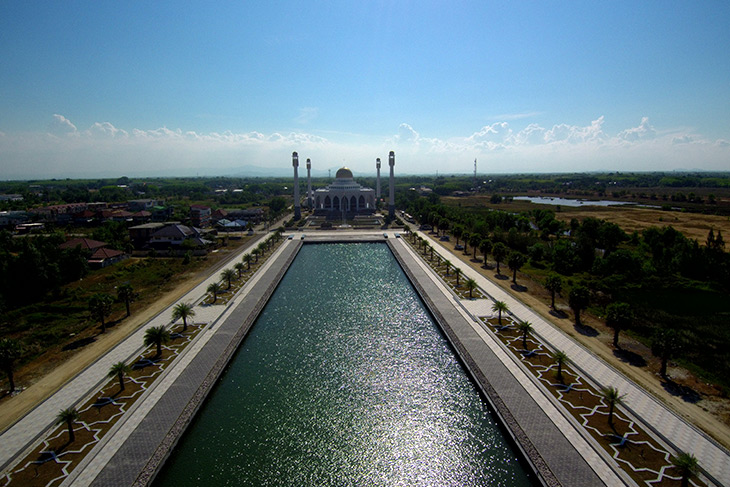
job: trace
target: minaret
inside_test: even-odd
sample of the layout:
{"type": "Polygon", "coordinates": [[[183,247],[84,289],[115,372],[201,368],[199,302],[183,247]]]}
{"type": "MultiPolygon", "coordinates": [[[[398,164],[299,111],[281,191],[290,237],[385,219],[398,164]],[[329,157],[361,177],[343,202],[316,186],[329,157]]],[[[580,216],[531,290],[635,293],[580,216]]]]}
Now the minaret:
{"type": "Polygon", "coordinates": [[[389,182],[389,204],[388,208],[389,216],[391,219],[395,218],[395,209],[394,186],[394,176],[395,156],[394,151],[390,151],[389,156],[390,175],[389,182]]]}
{"type": "Polygon", "coordinates": [[[311,211],[312,209],[313,199],[311,181],[311,160],[308,158],[306,162],[307,172],[308,193],[307,201],[308,207],[311,211]]]}
{"type": "Polygon", "coordinates": [[[381,189],[380,176],[381,162],[380,158],[376,158],[376,168],[377,172],[376,183],[376,206],[381,197],[381,189]]]}
{"type": "Polygon", "coordinates": [[[297,152],[293,152],[292,157],[292,162],[294,170],[294,220],[301,220],[301,213],[300,198],[299,189],[298,168],[299,164],[297,152]]]}

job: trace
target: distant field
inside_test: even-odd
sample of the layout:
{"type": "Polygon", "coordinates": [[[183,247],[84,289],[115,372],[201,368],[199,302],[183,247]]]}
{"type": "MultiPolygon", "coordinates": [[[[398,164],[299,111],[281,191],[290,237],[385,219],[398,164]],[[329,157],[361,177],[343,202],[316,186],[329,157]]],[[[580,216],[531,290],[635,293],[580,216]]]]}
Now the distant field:
{"type": "Polygon", "coordinates": [[[583,207],[568,211],[557,213],[556,218],[560,220],[568,221],[572,218],[582,219],[588,217],[594,217],[615,223],[621,227],[625,232],[630,233],[636,230],[640,231],[651,226],[661,227],[670,225],[691,239],[697,239],[700,244],[704,244],[711,227],[715,233],[720,229],[726,242],[730,233],[730,217],[724,216],[710,215],[653,209],[629,207],[583,207]]]}
{"type": "Polygon", "coordinates": [[[603,207],[592,207],[588,206],[574,207],[561,206],[559,213],[553,205],[534,204],[526,201],[514,201],[495,204],[490,203],[488,195],[462,197],[443,197],[442,201],[446,204],[453,206],[491,208],[497,210],[515,212],[528,211],[534,209],[551,209],[556,212],[556,219],[568,222],[573,218],[581,220],[587,217],[592,217],[616,223],[626,232],[640,231],[651,226],[661,227],[670,225],[690,238],[697,239],[700,244],[704,244],[711,227],[716,232],[721,230],[726,243],[730,237],[730,217],[677,211],[666,211],[659,209],[621,206],[603,207]]]}

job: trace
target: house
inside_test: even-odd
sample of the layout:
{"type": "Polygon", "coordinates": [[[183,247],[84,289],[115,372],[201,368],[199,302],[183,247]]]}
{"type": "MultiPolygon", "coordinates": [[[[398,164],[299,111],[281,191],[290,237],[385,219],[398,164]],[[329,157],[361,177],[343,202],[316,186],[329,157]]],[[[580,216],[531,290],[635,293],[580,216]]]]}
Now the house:
{"type": "Polygon", "coordinates": [[[211,208],[207,206],[201,205],[191,205],[190,210],[190,216],[191,222],[194,227],[204,228],[210,226],[211,218],[211,208]]]}
{"type": "Polygon", "coordinates": [[[107,243],[85,238],[73,238],[59,245],[59,249],[69,249],[80,248],[86,251],[88,256],[87,262],[91,268],[102,268],[130,257],[123,252],[117,250],[106,248],[107,243]]]}
{"type": "Polygon", "coordinates": [[[101,248],[106,247],[107,243],[90,239],[84,238],[73,238],[59,245],[59,249],[71,249],[79,247],[83,250],[87,250],[91,253],[101,248]]]}
{"type": "Polygon", "coordinates": [[[202,238],[201,231],[196,228],[178,224],[169,224],[156,231],[150,236],[149,243],[149,247],[158,250],[168,250],[205,249],[211,242],[202,238]]]}
{"type": "Polygon", "coordinates": [[[91,268],[102,268],[128,258],[129,256],[123,252],[103,247],[93,252],[91,256],[87,261],[91,268]]]}
{"type": "Polygon", "coordinates": [[[231,221],[238,220],[244,220],[248,222],[255,223],[259,223],[263,221],[264,215],[264,210],[260,208],[250,208],[246,209],[232,209],[224,210],[228,214],[224,217],[231,221]]]}
{"type": "Polygon", "coordinates": [[[168,223],[147,223],[129,227],[128,230],[130,240],[135,249],[144,249],[148,244],[152,235],[166,226],[168,223]]]}
{"type": "Polygon", "coordinates": [[[150,199],[139,199],[135,200],[128,200],[128,209],[130,212],[151,211],[154,207],[159,206],[164,206],[164,201],[160,200],[150,199]]]}

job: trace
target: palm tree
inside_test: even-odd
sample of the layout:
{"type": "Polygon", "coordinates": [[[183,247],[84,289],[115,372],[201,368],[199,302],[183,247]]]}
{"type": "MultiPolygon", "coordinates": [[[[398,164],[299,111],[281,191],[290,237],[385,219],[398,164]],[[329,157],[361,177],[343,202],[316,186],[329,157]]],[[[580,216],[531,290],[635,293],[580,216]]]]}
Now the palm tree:
{"type": "Polygon", "coordinates": [[[481,240],[480,245],[479,243],[479,248],[483,255],[484,263],[484,267],[488,266],[487,265],[487,257],[490,252],[491,252],[492,248],[492,244],[491,240],[485,238],[485,239],[481,240]]]}
{"type": "Polygon", "coordinates": [[[187,331],[187,318],[195,316],[195,312],[192,304],[183,302],[181,302],[174,306],[172,313],[172,317],[173,321],[177,321],[179,319],[183,319],[183,331],[187,331]]]}
{"type": "Polygon", "coordinates": [[[681,352],[684,347],[684,340],[680,333],[673,329],[660,329],[653,336],[651,344],[651,350],[653,354],[661,359],[660,374],[662,378],[667,378],[667,364],[669,359],[681,352]]]}
{"type": "Polygon", "coordinates": [[[683,452],[672,458],[671,462],[675,467],[679,469],[681,477],[681,487],[689,487],[689,479],[692,475],[697,473],[699,469],[698,460],[694,455],[683,452]]]}
{"type": "Polygon", "coordinates": [[[570,290],[569,297],[569,305],[573,311],[575,316],[575,323],[577,326],[581,326],[580,316],[580,312],[588,306],[590,298],[589,290],[583,286],[579,285],[570,290]]]}
{"type": "Polygon", "coordinates": [[[15,389],[14,375],[15,363],[22,355],[24,350],[22,344],[17,340],[9,338],[2,338],[0,341],[0,366],[7,375],[9,383],[9,393],[13,393],[15,389]]]}
{"type": "Polygon", "coordinates": [[[232,281],[236,278],[236,273],[233,269],[229,268],[226,268],[221,274],[221,278],[222,280],[226,280],[228,285],[227,289],[231,288],[232,281]]]}
{"type": "Polygon", "coordinates": [[[117,377],[119,381],[120,387],[120,391],[123,391],[125,389],[124,380],[124,375],[131,373],[131,369],[125,362],[121,361],[112,365],[107,375],[109,378],[117,377]]]}
{"type": "Polygon", "coordinates": [[[260,253],[260,251],[258,248],[254,248],[251,252],[251,254],[253,254],[255,258],[255,262],[253,263],[257,263],[258,261],[258,257],[260,253]]]}
{"type": "Polygon", "coordinates": [[[150,327],[146,330],[144,336],[144,345],[147,346],[156,345],[156,358],[161,356],[162,352],[162,344],[167,342],[171,339],[170,332],[166,329],[164,325],[150,327]]]}
{"type": "Polygon", "coordinates": [[[507,247],[501,242],[497,242],[492,249],[492,255],[496,262],[497,266],[497,274],[500,275],[500,264],[504,259],[507,255],[508,251],[507,247]]]}
{"type": "Polygon", "coordinates": [[[562,278],[556,273],[552,272],[547,276],[545,284],[545,288],[551,293],[551,308],[555,311],[555,297],[556,293],[560,293],[562,289],[562,278]]]}
{"type": "Polygon", "coordinates": [[[509,254],[508,261],[508,266],[513,272],[513,282],[516,286],[516,274],[520,268],[525,264],[526,258],[521,252],[514,251],[509,254]]]}
{"type": "Polygon", "coordinates": [[[103,293],[97,293],[92,296],[89,301],[89,310],[92,316],[101,322],[102,333],[106,332],[106,326],[105,319],[110,313],[112,308],[113,298],[109,294],[103,293]]]}
{"type": "Polygon", "coordinates": [[[133,288],[130,284],[124,284],[117,289],[118,300],[124,301],[126,309],[126,316],[129,317],[131,313],[130,310],[130,302],[134,299],[135,295],[133,288]]]}
{"type": "Polygon", "coordinates": [[[473,290],[477,288],[478,287],[477,282],[473,279],[470,278],[466,280],[465,284],[467,288],[469,291],[469,298],[472,299],[473,297],[473,290]]]}
{"type": "Polygon", "coordinates": [[[450,260],[446,260],[445,259],[444,264],[446,267],[446,276],[449,276],[449,271],[452,264],[450,260]]]}
{"type": "Polygon", "coordinates": [[[244,270],[245,266],[242,262],[237,262],[234,266],[235,270],[236,270],[238,275],[238,279],[240,279],[244,270]]]}
{"type": "Polygon", "coordinates": [[[493,304],[492,308],[492,312],[498,312],[498,323],[501,328],[502,324],[501,319],[502,317],[502,312],[506,313],[510,310],[508,306],[505,302],[501,301],[497,301],[493,304]]]}
{"type": "Polygon", "coordinates": [[[430,256],[430,260],[433,261],[434,255],[434,248],[433,246],[429,244],[430,256]]]}
{"type": "Polygon", "coordinates": [[[569,361],[568,355],[564,351],[557,350],[552,354],[552,358],[554,359],[558,366],[556,377],[558,381],[562,382],[563,378],[562,377],[562,369],[563,365],[567,364],[569,361]]]}
{"type": "Polygon", "coordinates": [[[463,231],[462,237],[464,245],[463,254],[467,256],[469,252],[468,249],[472,235],[470,232],[465,231],[464,233],[463,231]]]}
{"type": "Polygon", "coordinates": [[[452,231],[452,233],[454,236],[456,240],[455,245],[459,246],[459,241],[464,231],[462,226],[460,225],[455,225],[452,231]]]}
{"type": "Polygon", "coordinates": [[[66,423],[68,428],[69,436],[69,443],[75,442],[75,435],[73,425],[75,421],[79,419],[79,413],[75,407],[70,407],[59,412],[56,417],[56,425],[66,423]]]}
{"type": "Polygon", "coordinates": [[[247,270],[250,270],[251,262],[253,259],[253,258],[250,253],[249,255],[248,253],[242,257],[242,261],[247,264],[247,270]]]}
{"type": "Polygon", "coordinates": [[[606,324],[613,329],[614,333],[613,340],[613,345],[615,348],[619,348],[618,340],[620,331],[630,326],[634,319],[634,315],[631,307],[628,303],[620,302],[609,304],[606,309],[606,324]]]}
{"type": "Polygon", "coordinates": [[[454,273],[456,277],[456,287],[459,287],[459,278],[462,272],[460,268],[455,268],[454,271],[454,273]]]}
{"type": "Polygon", "coordinates": [[[214,304],[217,300],[217,295],[222,291],[222,287],[220,283],[219,282],[215,282],[210,284],[207,288],[207,292],[213,295],[213,302],[214,304]]]}
{"type": "Polygon", "coordinates": [[[523,345],[523,349],[526,350],[528,349],[527,344],[527,340],[528,336],[532,333],[534,329],[530,322],[526,321],[522,321],[518,324],[518,328],[522,334],[523,345]]]}
{"type": "Polygon", "coordinates": [[[469,242],[473,249],[473,259],[476,260],[477,258],[477,251],[482,239],[481,238],[479,234],[475,233],[470,236],[470,242],[469,242]]]}
{"type": "Polygon", "coordinates": [[[609,408],[608,424],[613,427],[613,415],[615,406],[623,403],[623,398],[626,396],[620,394],[617,388],[611,386],[602,388],[602,395],[608,404],[609,408]]]}

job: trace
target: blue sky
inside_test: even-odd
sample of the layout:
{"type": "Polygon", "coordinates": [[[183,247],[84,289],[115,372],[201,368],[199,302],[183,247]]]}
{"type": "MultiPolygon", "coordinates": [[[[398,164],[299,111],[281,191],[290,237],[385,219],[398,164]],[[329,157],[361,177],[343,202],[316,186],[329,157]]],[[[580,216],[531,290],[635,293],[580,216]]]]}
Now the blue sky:
{"type": "Polygon", "coordinates": [[[407,1],[329,2],[18,2],[0,1],[0,178],[244,174],[246,165],[279,170],[290,168],[292,150],[312,159],[314,168],[324,170],[346,165],[358,173],[373,173],[375,157],[387,160],[388,151],[395,150],[398,173],[469,173],[478,158],[480,173],[664,170],[681,169],[730,170],[730,2],[718,1],[411,2],[407,1]]]}

